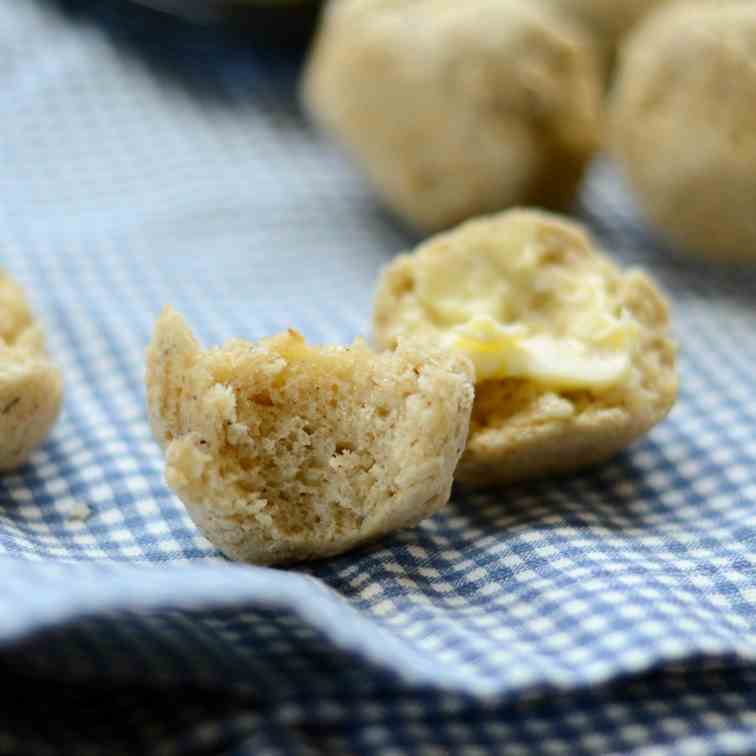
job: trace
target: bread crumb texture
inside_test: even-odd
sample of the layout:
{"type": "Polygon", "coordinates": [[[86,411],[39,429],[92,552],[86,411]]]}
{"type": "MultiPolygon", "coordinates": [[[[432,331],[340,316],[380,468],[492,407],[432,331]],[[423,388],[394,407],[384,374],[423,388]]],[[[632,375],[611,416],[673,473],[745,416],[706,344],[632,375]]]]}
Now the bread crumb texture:
{"type": "Polygon", "coordinates": [[[400,528],[413,525],[447,504],[454,470],[465,443],[473,400],[472,369],[465,357],[409,347],[377,355],[360,341],[347,348],[309,346],[297,332],[291,331],[254,343],[234,339],[221,347],[202,350],[181,316],[168,307],[159,318],[147,355],[146,386],[151,427],[166,453],[166,481],[185,504],[191,517],[210,541],[231,558],[261,564],[289,562],[334,555],[400,528]]]}
{"type": "Polygon", "coordinates": [[[525,203],[560,208],[572,203],[586,164],[598,145],[603,84],[591,36],[567,17],[531,0],[341,0],[327,5],[303,80],[303,97],[314,120],[340,141],[363,168],[384,201],[409,223],[426,232],[446,228],[475,215],[525,203]]]}
{"type": "Polygon", "coordinates": [[[61,410],[63,382],[60,372],[51,362],[46,353],[42,331],[34,320],[22,290],[6,273],[0,271],[0,472],[20,467],[47,437],[61,410]]]}
{"type": "Polygon", "coordinates": [[[374,308],[374,340],[380,348],[392,348],[400,341],[467,352],[476,364],[476,395],[467,447],[457,470],[457,478],[473,487],[504,484],[535,477],[568,472],[606,460],[647,431],[670,411],[677,394],[676,348],[669,335],[668,306],[650,278],[638,269],[623,272],[595,248],[593,241],[579,225],[541,211],[515,210],[468,222],[421,245],[413,254],[399,256],[382,272],[374,308]],[[473,341],[448,338],[482,319],[492,325],[473,341]],[[443,279],[446,286],[423,291],[439,267],[454,272],[443,279]],[[476,360],[474,349],[481,350],[482,357],[476,360]]]}
{"type": "Polygon", "coordinates": [[[70,522],[86,522],[92,514],[92,510],[86,502],[80,501],[73,501],[67,509],[66,513],[70,522]]]}
{"type": "Polygon", "coordinates": [[[681,249],[715,261],[756,262],[756,52],[756,4],[742,0],[700,1],[673,3],[648,16],[624,44],[609,109],[609,142],[641,207],[655,226],[681,249]]]}

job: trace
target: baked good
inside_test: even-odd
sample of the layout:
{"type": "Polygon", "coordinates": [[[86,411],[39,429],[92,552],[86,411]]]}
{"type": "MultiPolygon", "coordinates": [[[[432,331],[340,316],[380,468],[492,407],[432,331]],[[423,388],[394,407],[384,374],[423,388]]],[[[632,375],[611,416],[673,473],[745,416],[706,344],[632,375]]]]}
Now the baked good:
{"type": "Polygon", "coordinates": [[[597,147],[603,85],[591,36],[549,7],[529,0],[339,0],[327,6],[304,76],[303,98],[313,120],[338,139],[362,167],[386,204],[412,225],[425,232],[443,229],[475,215],[523,203],[562,208],[572,203],[585,166],[597,147]]]}
{"type": "Polygon", "coordinates": [[[654,226],[682,250],[711,260],[741,262],[756,260],[756,42],[756,3],[724,0],[716,3],[700,2],[674,3],[650,15],[631,35],[623,49],[610,107],[610,144],[639,203],[654,226]]]}
{"type": "Polygon", "coordinates": [[[473,398],[472,369],[464,357],[402,347],[391,353],[376,355],[362,341],[345,348],[308,346],[294,330],[253,344],[235,339],[221,347],[202,351],[180,314],[167,308],[159,319],[148,351],[146,380],[149,415],[154,434],[166,451],[166,479],[204,535],[230,558],[261,564],[289,562],[335,555],[397,529],[415,524],[447,504],[454,470],[465,443],[473,398]]]}
{"type": "Polygon", "coordinates": [[[676,397],[676,349],[669,336],[667,304],[648,276],[637,270],[622,272],[599,251],[580,225],[537,210],[513,210],[469,222],[425,242],[412,254],[399,256],[385,269],[379,282],[374,309],[374,336],[377,346],[388,349],[407,341],[466,354],[475,365],[476,395],[467,447],[458,468],[456,478],[473,486],[486,486],[570,471],[605,460],[643,434],[668,413],[676,397]]]}
{"type": "Polygon", "coordinates": [[[591,32],[608,70],[612,62],[618,47],[623,38],[642,17],[658,6],[662,5],[667,0],[605,0],[547,0],[552,6],[576,19],[591,32]]]}
{"type": "Polygon", "coordinates": [[[0,271],[0,471],[7,471],[18,467],[27,461],[32,452],[46,439],[61,410],[63,385],[61,373],[52,363],[46,353],[42,331],[35,322],[22,290],[6,273],[0,271]]]}

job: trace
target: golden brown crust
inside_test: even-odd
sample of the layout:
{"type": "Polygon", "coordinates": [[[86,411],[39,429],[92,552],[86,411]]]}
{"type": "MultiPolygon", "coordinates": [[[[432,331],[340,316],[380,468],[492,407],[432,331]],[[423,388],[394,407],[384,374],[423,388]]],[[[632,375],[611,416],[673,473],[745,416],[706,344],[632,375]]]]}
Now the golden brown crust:
{"type": "MultiPolygon", "coordinates": [[[[669,335],[668,305],[649,277],[640,271],[622,272],[592,247],[592,242],[578,226],[545,213],[515,210],[464,224],[460,228],[426,242],[414,255],[402,255],[386,268],[379,283],[374,310],[374,337],[378,347],[390,347],[409,334],[403,320],[407,311],[418,312],[408,304],[413,297],[415,266],[423,264],[423,259],[457,243],[463,248],[465,238],[490,236],[492,244],[514,219],[526,217],[544,225],[544,230],[558,235],[566,244],[575,244],[581,255],[593,255],[595,270],[610,281],[618,302],[638,323],[640,336],[629,378],[617,386],[599,391],[551,390],[524,379],[489,380],[478,384],[466,450],[455,473],[458,480],[475,487],[505,484],[530,478],[573,471],[606,460],[646,432],[670,411],[677,394],[676,349],[669,335]]],[[[432,329],[418,328],[416,322],[410,330],[428,343],[434,339],[432,329]]]]}
{"type": "Polygon", "coordinates": [[[166,479],[203,533],[229,557],[262,565],[330,556],[373,540],[396,529],[413,525],[442,507],[448,501],[454,470],[465,443],[473,397],[471,369],[467,361],[408,348],[377,356],[359,342],[348,348],[312,348],[294,331],[252,344],[238,340],[203,352],[180,316],[168,308],[159,319],[147,356],[147,398],[152,429],[166,451],[166,479]]]}
{"type": "Polygon", "coordinates": [[[385,202],[410,223],[427,232],[447,227],[475,215],[524,202],[562,208],[572,201],[585,166],[597,147],[602,85],[590,36],[561,16],[527,0],[478,0],[462,3],[451,0],[419,0],[408,4],[385,0],[341,0],[328,6],[304,77],[303,96],[314,120],[338,138],[361,164],[385,202]]]}

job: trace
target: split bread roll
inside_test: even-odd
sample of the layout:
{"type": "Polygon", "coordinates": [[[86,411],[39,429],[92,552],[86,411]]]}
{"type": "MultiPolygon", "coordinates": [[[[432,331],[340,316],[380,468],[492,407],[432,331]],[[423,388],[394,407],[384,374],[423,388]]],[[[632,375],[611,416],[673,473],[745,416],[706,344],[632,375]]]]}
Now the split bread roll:
{"type": "Polygon", "coordinates": [[[609,139],[611,151],[618,160],[638,202],[656,228],[683,250],[712,261],[755,262],[756,254],[756,3],[739,0],[674,3],[648,16],[631,35],[624,46],[609,108],[609,139]]]}
{"type": "Polygon", "coordinates": [[[60,412],[62,402],[63,384],[60,372],[52,363],[46,353],[42,331],[35,322],[22,290],[8,275],[0,271],[0,471],[7,471],[18,467],[27,461],[32,452],[46,439],[60,412]]]}
{"type": "Polygon", "coordinates": [[[399,347],[395,352],[377,355],[360,341],[347,348],[308,346],[295,330],[255,343],[233,340],[221,347],[202,351],[180,314],[166,308],[157,323],[147,355],[146,382],[150,422],[156,438],[166,450],[166,481],[182,500],[193,520],[206,537],[228,557],[258,564],[290,562],[335,555],[403,527],[412,526],[443,507],[448,502],[454,470],[465,444],[473,399],[472,370],[464,356],[399,347]]]}
{"type": "Polygon", "coordinates": [[[599,63],[590,35],[563,15],[530,0],[338,0],[327,5],[303,79],[303,97],[313,120],[340,142],[365,171],[384,202],[410,224],[423,231],[437,231],[476,215],[524,203],[562,209],[572,204],[585,167],[599,144],[603,86],[599,63]]]}
{"type": "Polygon", "coordinates": [[[594,247],[592,239],[576,224],[539,211],[514,210],[466,223],[421,245],[413,254],[399,256],[382,273],[374,308],[374,336],[377,346],[387,348],[410,341],[468,356],[476,369],[476,395],[467,447],[456,473],[457,479],[473,486],[486,486],[576,470],[606,460],[643,434],[666,415],[677,398],[676,349],[669,336],[667,304],[648,276],[637,270],[622,272],[594,247]]]}

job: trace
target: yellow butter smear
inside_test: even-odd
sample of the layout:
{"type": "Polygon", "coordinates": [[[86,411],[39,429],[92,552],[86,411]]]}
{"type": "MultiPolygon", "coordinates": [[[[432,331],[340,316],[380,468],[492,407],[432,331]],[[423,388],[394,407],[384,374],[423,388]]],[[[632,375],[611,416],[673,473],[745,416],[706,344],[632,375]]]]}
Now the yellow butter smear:
{"type": "Polygon", "coordinates": [[[529,379],[551,387],[565,389],[600,389],[619,383],[627,376],[639,338],[637,322],[621,308],[609,288],[610,277],[602,274],[601,262],[586,249],[577,254],[565,253],[564,246],[575,241],[537,232],[539,227],[523,222],[509,226],[506,238],[481,237],[460,255],[460,249],[439,248],[416,268],[416,290],[419,303],[432,322],[442,346],[466,353],[476,368],[476,381],[507,378],[529,379]]]}

